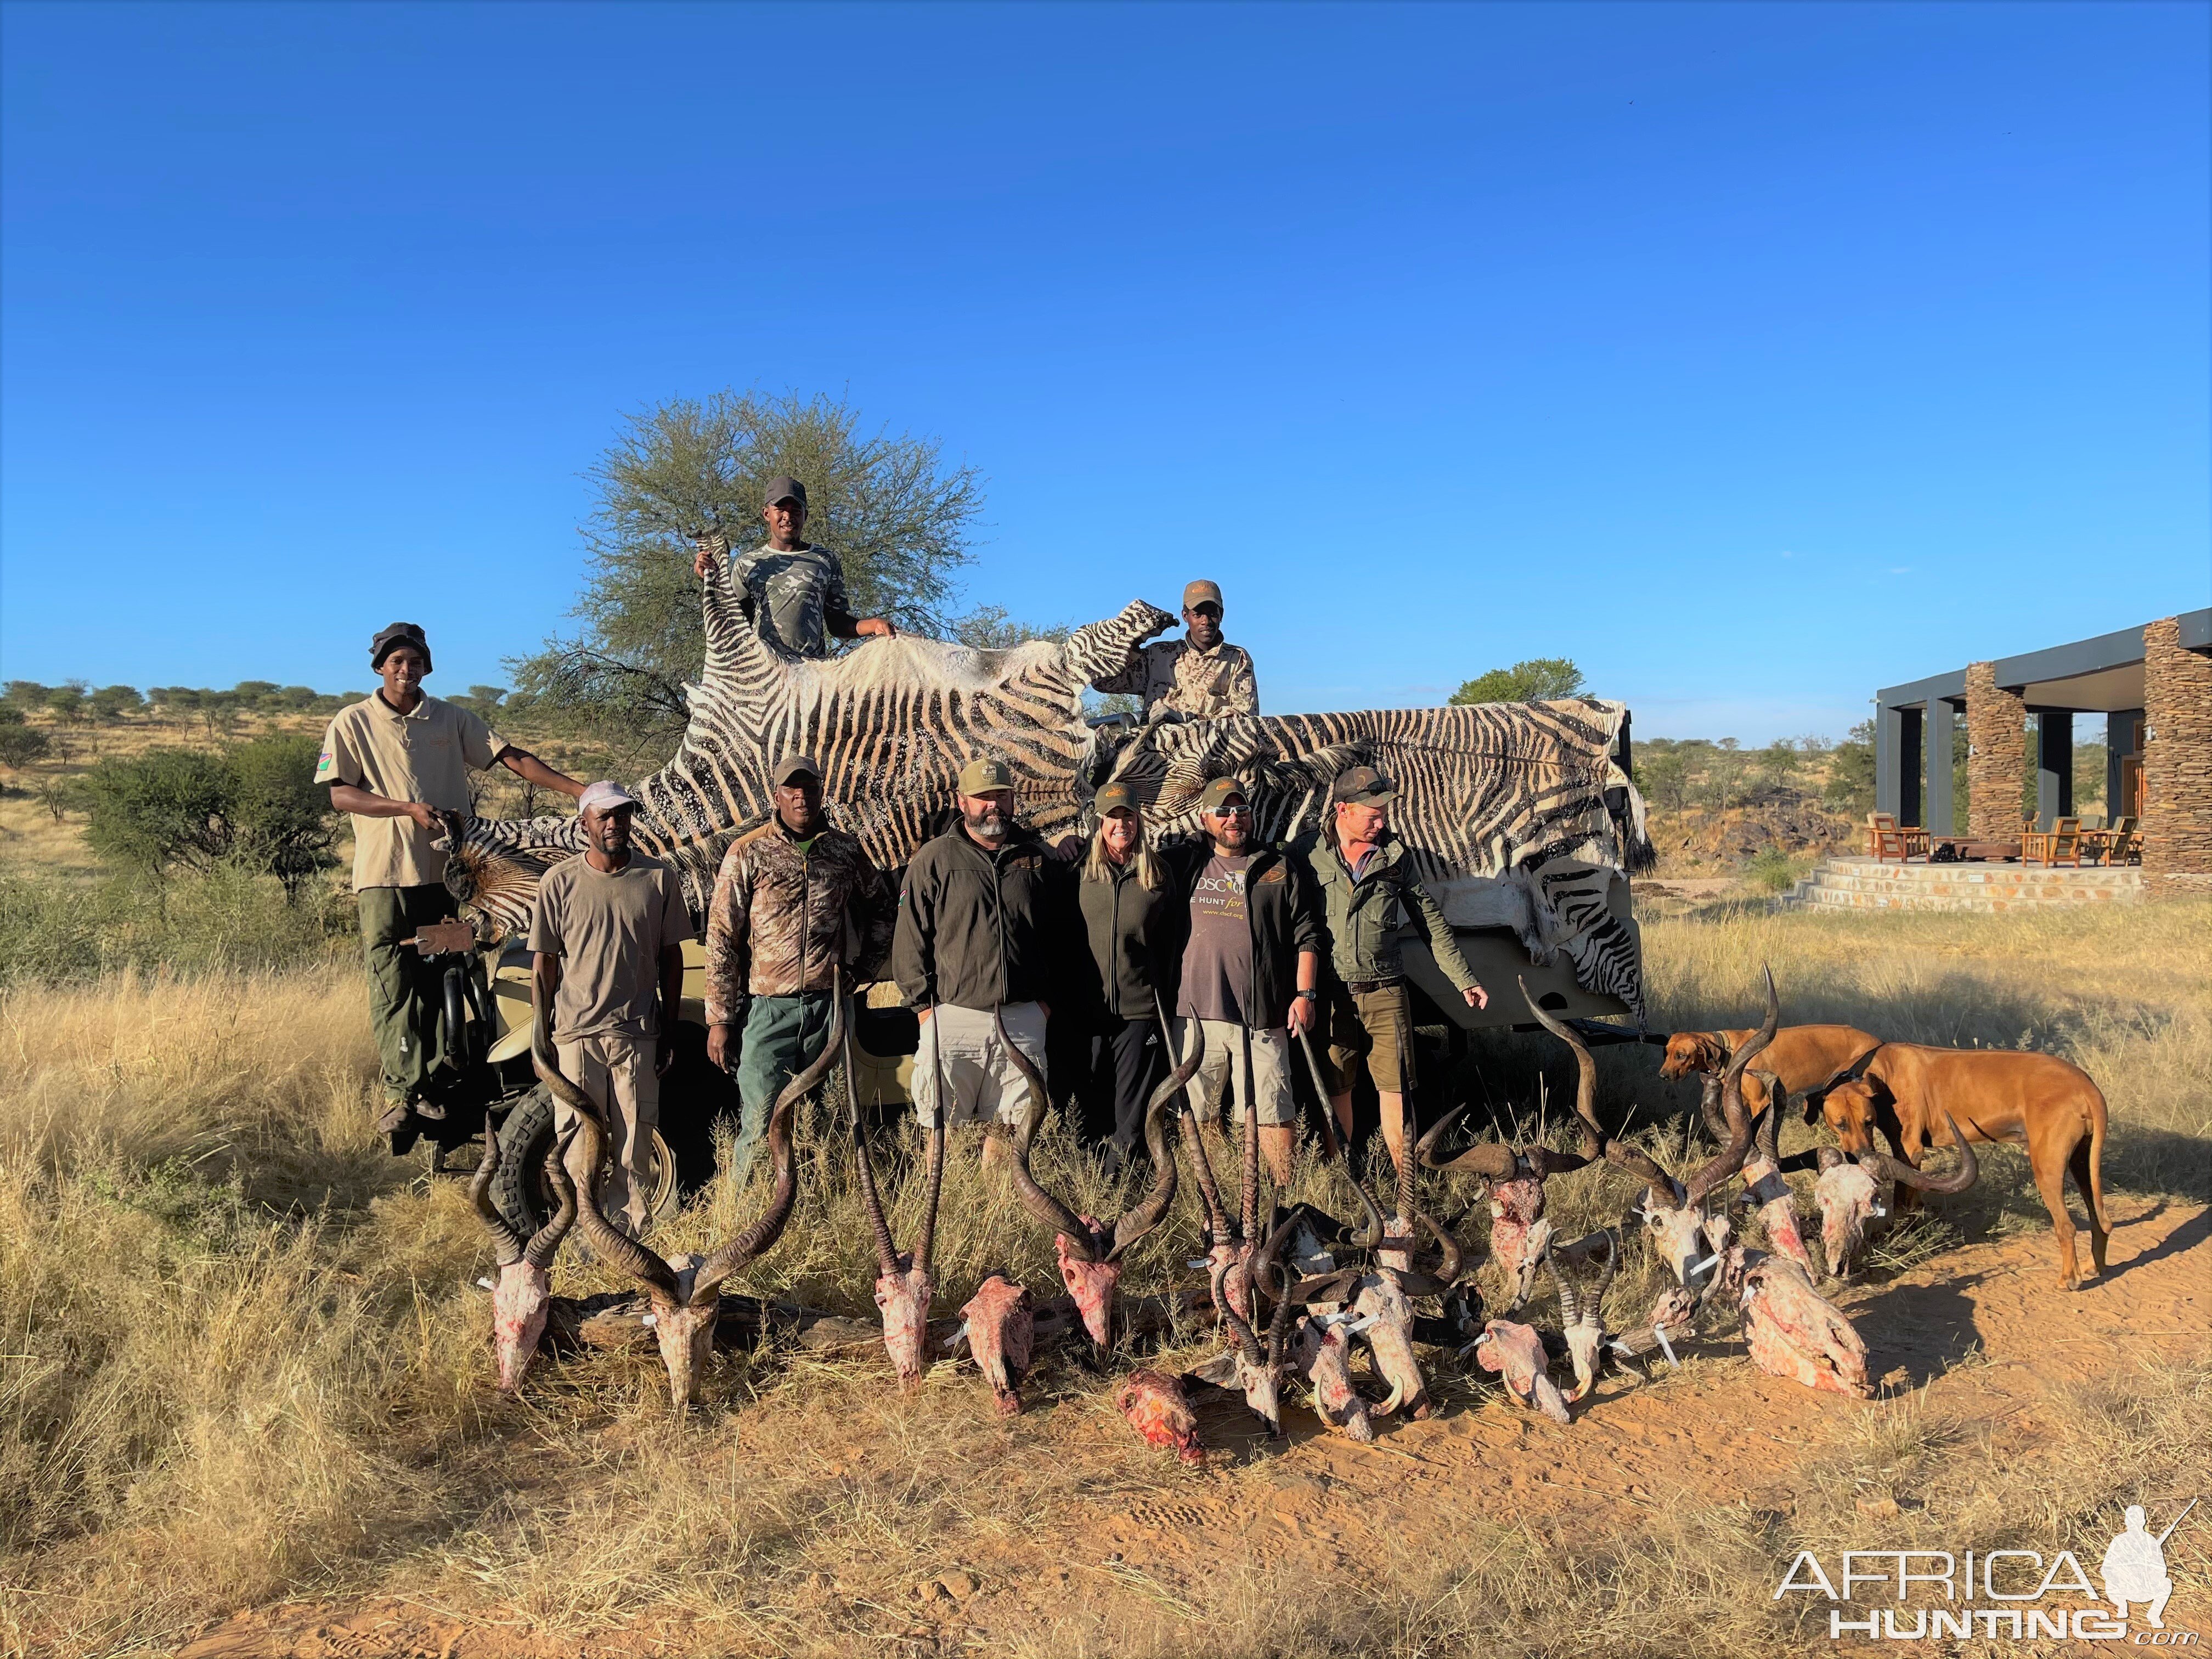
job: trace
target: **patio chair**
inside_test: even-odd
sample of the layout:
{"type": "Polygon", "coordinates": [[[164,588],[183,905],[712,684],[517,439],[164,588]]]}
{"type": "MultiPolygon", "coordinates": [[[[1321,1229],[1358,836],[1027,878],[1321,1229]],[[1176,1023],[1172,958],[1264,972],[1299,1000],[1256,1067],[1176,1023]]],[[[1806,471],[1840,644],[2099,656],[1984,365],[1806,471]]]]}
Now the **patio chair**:
{"type": "Polygon", "coordinates": [[[2083,845],[2079,817],[2057,817],[2051,831],[2023,831],[2021,858],[2022,864],[2037,863],[2050,866],[2067,865],[2078,868],[2081,865],[2083,845]]]}
{"type": "Polygon", "coordinates": [[[1881,862],[1893,856],[1902,864],[1916,854],[1927,858],[1930,850],[1929,834],[1925,829],[1916,826],[1899,826],[1893,813],[1876,811],[1869,813],[1867,824],[1869,854],[1881,862]]]}
{"type": "Polygon", "coordinates": [[[2123,815],[2112,818],[2106,836],[2105,860],[2107,866],[2141,863],[2143,839],[2137,827],[2137,818],[2131,815],[2123,815]]]}

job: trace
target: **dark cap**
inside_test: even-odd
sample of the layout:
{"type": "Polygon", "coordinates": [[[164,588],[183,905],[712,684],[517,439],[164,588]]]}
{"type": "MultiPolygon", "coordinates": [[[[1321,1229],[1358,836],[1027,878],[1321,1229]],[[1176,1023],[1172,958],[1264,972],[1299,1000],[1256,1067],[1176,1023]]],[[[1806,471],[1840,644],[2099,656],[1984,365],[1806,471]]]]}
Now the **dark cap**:
{"type": "Polygon", "coordinates": [[[1389,780],[1376,768],[1370,766],[1354,766],[1338,775],[1332,787],[1331,799],[1335,803],[1354,803],[1376,806],[1386,805],[1395,798],[1395,791],[1389,780]]]}
{"type": "Polygon", "coordinates": [[[959,774],[957,787],[961,794],[974,797],[1000,790],[1012,790],[1016,786],[1011,770],[1003,761],[979,757],[968,763],[959,774]]]}
{"type": "Polygon", "coordinates": [[[383,660],[391,651],[403,645],[411,645],[422,653],[427,671],[430,663],[430,653],[424,631],[418,623],[398,621],[375,634],[372,642],[371,653],[372,668],[380,668],[383,660]]]}
{"type": "Polygon", "coordinates": [[[1106,783],[1094,796],[1094,808],[1101,818],[1115,810],[1127,809],[1141,811],[1142,802],[1135,785],[1124,780],[1106,783]]]}
{"type": "Polygon", "coordinates": [[[1196,610],[1201,604],[1211,603],[1218,609],[1225,609],[1220,587],[1212,580],[1197,580],[1188,583],[1183,593],[1182,606],[1184,610],[1196,610]]]}
{"type": "Polygon", "coordinates": [[[1232,797],[1249,801],[1249,793],[1241,780],[1233,776],[1220,776],[1209,781],[1200,793],[1199,803],[1201,811],[1218,813],[1232,797]]]}
{"type": "Polygon", "coordinates": [[[807,504],[807,494],[805,485],[795,478],[787,476],[777,476],[769,479],[764,489],[763,506],[772,506],[787,500],[794,500],[804,508],[807,504]]]}
{"type": "Polygon", "coordinates": [[[793,753],[785,756],[777,764],[771,775],[771,782],[779,787],[788,784],[796,777],[807,775],[820,781],[822,774],[819,765],[811,757],[802,753],[793,753]]]}

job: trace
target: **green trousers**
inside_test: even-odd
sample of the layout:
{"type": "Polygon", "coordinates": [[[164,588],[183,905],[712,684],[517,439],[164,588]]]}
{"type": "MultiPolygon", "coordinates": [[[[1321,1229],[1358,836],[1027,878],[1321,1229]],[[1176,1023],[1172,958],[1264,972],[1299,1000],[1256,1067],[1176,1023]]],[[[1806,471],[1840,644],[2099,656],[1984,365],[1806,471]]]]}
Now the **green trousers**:
{"type": "Polygon", "coordinates": [[[740,1127],[732,1149],[732,1174],[739,1190],[747,1180],[775,1099],[795,1074],[819,1055],[830,1025],[830,993],[825,990],[790,996],[755,996],[750,998],[740,1038],[740,1054],[736,1073],[741,1103],[740,1127]]]}
{"type": "Polygon", "coordinates": [[[421,925],[456,917],[459,911],[449,891],[441,884],[402,888],[368,888],[358,892],[360,924],[369,981],[371,1018],[380,1060],[385,1095],[389,1103],[404,1104],[422,1095],[431,1072],[447,1059],[441,1016],[444,958],[426,959],[411,945],[403,947],[398,941],[413,938],[421,925]]]}

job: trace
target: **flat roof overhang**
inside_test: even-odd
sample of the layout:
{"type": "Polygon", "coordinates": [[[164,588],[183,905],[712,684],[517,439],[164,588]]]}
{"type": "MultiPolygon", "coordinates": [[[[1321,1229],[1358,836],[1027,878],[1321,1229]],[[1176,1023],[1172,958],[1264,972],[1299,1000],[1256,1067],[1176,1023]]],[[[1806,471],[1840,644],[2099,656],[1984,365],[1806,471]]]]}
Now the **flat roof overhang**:
{"type": "MultiPolygon", "coordinates": [[[[2144,700],[2142,628],[2137,627],[1995,661],[1995,682],[2002,689],[2021,696],[2028,705],[2082,712],[2122,713],[2142,708],[2144,700]]],[[[1964,669],[1879,690],[1876,702],[1886,708],[1908,708],[1941,698],[1960,702],[1966,696],[1964,669]]],[[[2185,613],[2179,618],[2181,646],[2190,650],[2212,650],[2212,607],[2185,613]]]]}

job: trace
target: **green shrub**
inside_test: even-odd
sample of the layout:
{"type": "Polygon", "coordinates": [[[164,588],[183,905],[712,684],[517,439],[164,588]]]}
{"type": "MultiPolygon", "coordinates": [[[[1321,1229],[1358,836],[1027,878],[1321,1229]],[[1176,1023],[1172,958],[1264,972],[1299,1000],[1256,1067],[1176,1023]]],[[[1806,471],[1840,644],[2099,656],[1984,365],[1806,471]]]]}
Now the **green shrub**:
{"type": "Polygon", "coordinates": [[[122,875],[92,882],[0,876],[0,988],[82,981],[124,969],[191,974],[224,969],[269,970],[301,965],[344,953],[355,913],[347,896],[334,886],[314,885],[319,902],[295,902],[270,877],[232,861],[158,882],[142,876],[122,875]]]}
{"type": "Polygon", "coordinates": [[[82,795],[88,819],[87,842],[104,861],[157,878],[179,868],[204,873],[226,862],[276,876],[294,901],[313,875],[336,863],[330,852],[337,829],[325,790],[313,782],[319,744],[311,735],[259,738],[228,753],[166,749],[99,764],[82,779],[82,795]]]}
{"type": "Polygon", "coordinates": [[[1746,866],[1745,875],[1755,885],[1767,891],[1778,894],[1789,889],[1801,875],[1800,862],[1778,847],[1769,847],[1754,854],[1746,866]]]}

